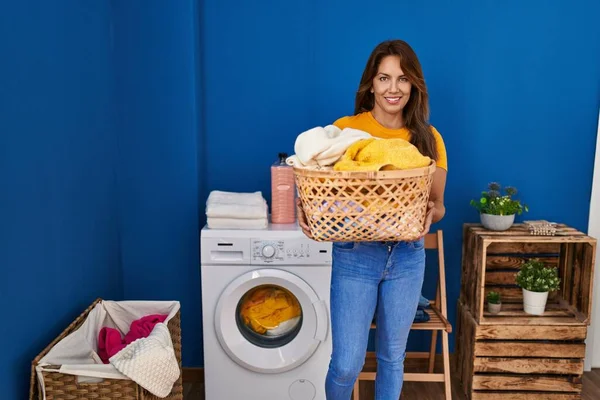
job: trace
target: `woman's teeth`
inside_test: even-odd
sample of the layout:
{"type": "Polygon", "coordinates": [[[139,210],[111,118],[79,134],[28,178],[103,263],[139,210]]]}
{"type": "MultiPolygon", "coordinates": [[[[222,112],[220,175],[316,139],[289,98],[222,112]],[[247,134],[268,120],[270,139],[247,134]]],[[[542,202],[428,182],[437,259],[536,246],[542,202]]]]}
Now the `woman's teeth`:
{"type": "Polygon", "coordinates": [[[397,104],[399,102],[400,98],[401,97],[386,97],[387,102],[391,104],[397,104]]]}

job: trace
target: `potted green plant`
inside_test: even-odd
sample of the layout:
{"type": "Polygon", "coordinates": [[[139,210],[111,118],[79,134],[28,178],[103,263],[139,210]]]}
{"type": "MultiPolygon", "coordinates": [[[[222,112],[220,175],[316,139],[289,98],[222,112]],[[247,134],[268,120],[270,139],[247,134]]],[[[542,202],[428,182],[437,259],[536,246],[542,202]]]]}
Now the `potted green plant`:
{"type": "Polygon", "coordinates": [[[527,260],[523,263],[520,270],[516,275],[516,284],[521,287],[523,292],[523,301],[524,311],[529,314],[536,315],[542,315],[545,309],[546,304],[549,292],[555,291],[559,288],[560,282],[557,268],[548,266],[543,262],[536,258],[527,260]]]}
{"type": "Polygon", "coordinates": [[[488,311],[493,314],[498,314],[501,310],[501,305],[500,294],[494,291],[489,291],[486,297],[488,306],[488,311]]]}
{"type": "Polygon", "coordinates": [[[514,223],[515,214],[521,215],[523,211],[528,211],[528,207],[518,200],[513,198],[517,193],[517,188],[506,186],[503,191],[500,184],[494,181],[488,185],[488,191],[483,191],[479,201],[471,200],[470,204],[480,212],[480,219],[482,224],[485,228],[490,230],[501,231],[509,229],[514,223]]]}

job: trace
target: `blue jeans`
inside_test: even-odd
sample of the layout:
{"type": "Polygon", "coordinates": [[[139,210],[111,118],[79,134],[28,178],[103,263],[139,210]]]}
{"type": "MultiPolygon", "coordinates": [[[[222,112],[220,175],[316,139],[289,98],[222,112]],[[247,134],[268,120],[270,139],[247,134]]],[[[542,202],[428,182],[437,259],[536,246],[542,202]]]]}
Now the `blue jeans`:
{"type": "Polygon", "coordinates": [[[425,260],[424,239],[413,242],[378,242],[334,243],[331,289],[332,354],[326,381],[326,400],[349,400],[356,380],[364,364],[371,323],[377,306],[376,355],[378,364],[375,385],[375,400],[397,400],[402,390],[406,344],[420,298],[424,276],[425,260]]]}

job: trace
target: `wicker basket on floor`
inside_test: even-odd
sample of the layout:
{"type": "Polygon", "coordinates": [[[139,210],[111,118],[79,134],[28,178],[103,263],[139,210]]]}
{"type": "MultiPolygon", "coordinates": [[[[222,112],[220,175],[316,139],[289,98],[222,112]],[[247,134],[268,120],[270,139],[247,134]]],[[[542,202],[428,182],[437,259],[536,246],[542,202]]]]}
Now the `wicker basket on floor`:
{"type": "MultiPolygon", "coordinates": [[[[86,399],[109,400],[115,399],[124,400],[157,400],[162,399],[153,395],[132,380],[112,379],[105,379],[99,383],[78,383],[78,376],[54,372],[42,372],[47,400],[81,400],[86,399]]],[[[43,398],[36,373],[35,368],[39,361],[61,340],[81,326],[91,311],[102,299],[97,299],[80,315],[51,343],[33,360],[31,369],[30,392],[29,400],[39,400],[43,398]]],[[[167,323],[172,340],[176,357],[181,371],[181,342],[180,311],[167,323]]],[[[171,393],[164,400],[183,400],[182,374],[174,384],[171,393]]]]}
{"type": "Polygon", "coordinates": [[[339,242],[356,241],[411,241],[418,238],[424,226],[431,187],[436,166],[433,162],[427,167],[404,170],[393,170],[366,172],[320,170],[294,167],[294,173],[299,196],[313,239],[319,241],[339,242]]]}

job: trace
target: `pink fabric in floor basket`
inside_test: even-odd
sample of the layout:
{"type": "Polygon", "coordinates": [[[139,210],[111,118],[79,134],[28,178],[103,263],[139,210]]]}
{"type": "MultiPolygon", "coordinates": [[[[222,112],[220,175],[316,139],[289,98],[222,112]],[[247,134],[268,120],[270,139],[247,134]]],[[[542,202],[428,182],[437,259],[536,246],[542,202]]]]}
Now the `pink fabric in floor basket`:
{"type": "Polygon", "coordinates": [[[166,319],[168,315],[157,315],[145,316],[132,322],[128,332],[122,340],[120,332],[116,329],[107,327],[103,327],[100,331],[98,338],[98,354],[103,363],[108,364],[111,357],[116,354],[129,344],[138,339],[148,337],[157,323],[163,323],[166,319]]]}

